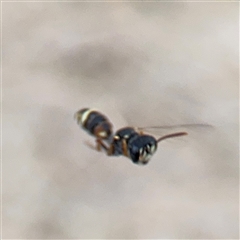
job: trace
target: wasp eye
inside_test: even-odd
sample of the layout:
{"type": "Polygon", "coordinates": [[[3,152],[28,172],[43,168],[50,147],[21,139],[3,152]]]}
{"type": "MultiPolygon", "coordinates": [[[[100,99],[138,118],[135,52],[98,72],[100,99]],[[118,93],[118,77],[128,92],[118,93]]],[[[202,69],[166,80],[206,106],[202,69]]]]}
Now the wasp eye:
{"type": "MultiPolygon", "coordinates": [[[[140,152],[138,147],[134,146],[133,146],[129,149],[130,157],[134,163],[138,163],[140,154],[140,152]]],[[[144,149],[140,149],[142,152],[143,150],[144,149]]]]}

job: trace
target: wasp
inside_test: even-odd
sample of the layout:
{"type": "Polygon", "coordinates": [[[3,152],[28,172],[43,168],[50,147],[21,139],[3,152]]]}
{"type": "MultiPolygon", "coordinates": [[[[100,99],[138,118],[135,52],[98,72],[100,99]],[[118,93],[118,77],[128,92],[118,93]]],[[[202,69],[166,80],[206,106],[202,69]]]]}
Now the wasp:
{"type": "Polygon", "coordinates": [[[171,134],[165,135],[157,139],[150,135],[144,134],[140,128],[128,127],[124,127],[113,133],[113,126],[107,117],[101,113],[95,110],[87,108],[84,108],[75,113],[74,117],[77,121],[78,125],[90,134],[96,138],[96,148],[99,152],[102,149],[104,149],[108,156],[125,156],[130,159],[131,159],[133,163],[138,164],[144,165],[148,163],[151,158],[156,151],[159,143],[163,140],[170,138],[183,136],[189,134],[186,132],[176,132],[171,134]]]}

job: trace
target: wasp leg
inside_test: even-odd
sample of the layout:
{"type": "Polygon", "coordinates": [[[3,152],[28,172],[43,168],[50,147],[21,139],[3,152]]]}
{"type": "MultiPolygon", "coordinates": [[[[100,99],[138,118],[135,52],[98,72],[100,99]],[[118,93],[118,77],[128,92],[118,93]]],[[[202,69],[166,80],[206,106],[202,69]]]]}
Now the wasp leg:
{"type": "Polygon", "coordinates": [[[107,154],[109,156],[110,156],[114,154],[114,145],[112,144],[111,143],[108,149],[107,154]]]}
{"type": "Polygon", "coordinates": [[[114,155],[114,145],[112,144],[111,143],[109,147],[106,146],[106,143],[105,145],[101,139],[96,139],[96,140],[98,147],[100,147],[104,148],[104,149],[106,152],[108,156],[110,156],[114,155]]]}
{"type": "Polygon", "coordinates": [[[88,141],[84,141],[85,144],[90,148],[94,150],[96,150],[96,146],[95,146],[91,143],[88,141]]]}
{"type": "Polygon", "coordinates": [[[102,148],[100,141],[99,143],[100,140],[101,139],[97,140],[99,139],[96,139],[96,149],[97,151],[101,151],[101,146],[102,148]]]}
{"type": "Polygon", "coordinates": [[[128,151],[127,144],[127,143],[125,139],[122,141],[122,145],[123,155],[127,157],[129,156],[128,153],[127,149],[128,151]]]}
{"type": "Polygon", "coordinates": [[[97,146],[96,147],[98,151],[100,151],[102,147],[108,154],[109,148],[104,142],[103,144],[103,141],[101,139],[96,139],[96,142],[97,146]]]}
{"type": "Polygon", "coordinates": [[[94,145],[88,141],[83,142],[89,147],[94,150],[101,151],[102,147],[105,151],[108,151],[108,147],[99,139],[96,139],[96,145],[94,145]]]}
{"type": "Polygon", "coordinates": [[[89,146],[91,148],[98,151],[101,151],[102,147],[104,149],[108,156],[109,156],[113,155],[114,151],[114,146],[112,144],[108,147],[101,139],[96,139],[96,146],[95,146],[92,144],[86,141],[85,140],[85,144],[89,146]]]}

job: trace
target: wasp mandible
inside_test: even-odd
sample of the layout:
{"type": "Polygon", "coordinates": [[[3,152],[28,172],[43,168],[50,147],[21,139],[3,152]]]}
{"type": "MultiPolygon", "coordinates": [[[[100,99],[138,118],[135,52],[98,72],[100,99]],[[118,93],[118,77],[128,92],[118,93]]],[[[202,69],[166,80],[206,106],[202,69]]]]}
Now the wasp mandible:
{"type": "Polygon", "coordinates": [[[107,117],[101,113],[95,110],[88,108],[84,108],[76,112],[74,116],[77,121],[78,125],[90,134],[96,138],[96,148],[99,152],[102,148],[105,150],[108,156],[119,156],[123,155],[131,159],[133,163],[138,164],[144,165],[148,163],[150,159],[157,150],[158,143],[165,139],[187,135],[187,132],[178,132],[166,135],[163,136],[157,139],[150,135],[144,134],[142,130],[138,128],[128,127],[124,127],[113,133],[113,126],[107,117]]]}

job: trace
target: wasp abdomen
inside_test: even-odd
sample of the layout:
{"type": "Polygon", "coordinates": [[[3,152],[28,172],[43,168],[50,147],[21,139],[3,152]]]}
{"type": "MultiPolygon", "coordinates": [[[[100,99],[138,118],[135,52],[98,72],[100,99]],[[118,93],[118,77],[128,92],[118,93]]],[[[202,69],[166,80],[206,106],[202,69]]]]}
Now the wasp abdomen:
{"type": "Polygon", "coordinates": [[[112,134],[112,125],[107,118],[102,114],[97,111],[91,109],[85,108],[80,110],[75,114],[75,118],[76,118],[79,125],[92,135],[93,135],[98,138],[106,139],[110,137],[112,134]]]}

